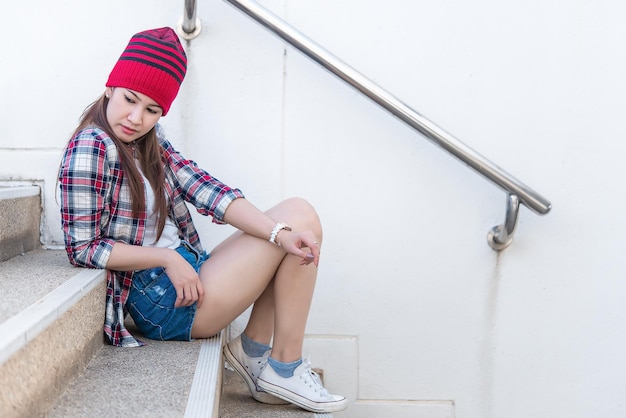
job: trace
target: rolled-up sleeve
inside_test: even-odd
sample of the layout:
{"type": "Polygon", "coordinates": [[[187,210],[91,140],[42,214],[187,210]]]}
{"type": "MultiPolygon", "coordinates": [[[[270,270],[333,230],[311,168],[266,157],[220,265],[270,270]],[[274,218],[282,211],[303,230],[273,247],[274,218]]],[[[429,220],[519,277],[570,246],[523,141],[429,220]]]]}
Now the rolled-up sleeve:
{"type": "Polygon", "coordinates": [[[173,170],[179,191],[186,201],[193,205],[199,213],[212,217],[214,223],[223,223],[223,218],[227,209],[231,202],[238,198],[244,198],[244,194],[239,189],[230,187],[220,181],[199,167],[194,161],[185,159],[182,155],[175,150],[168,141],[162,139],[161,143],[166,155],[168,166],[173,170]]]}

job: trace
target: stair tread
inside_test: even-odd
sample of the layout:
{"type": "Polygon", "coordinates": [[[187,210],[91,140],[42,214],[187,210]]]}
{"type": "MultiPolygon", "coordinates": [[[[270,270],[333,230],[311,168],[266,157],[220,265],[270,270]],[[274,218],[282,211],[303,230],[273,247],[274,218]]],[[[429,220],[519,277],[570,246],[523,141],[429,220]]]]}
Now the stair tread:
{"type": "Polygon", "coordinates": [[[220,418],[311,418],[315,416],[313,412],[306,411],[294,405],[269,405],[258,402],[252,398],[246,384],[236,372],[226,369],[224,372],[224,377],[223,390],[220,403],[220,418]]]}
{"type": "Polygon", "coordinates": [[[0,323],[4,322],[52,291],[80,271],[80,269],[71,265],[64,250],[51,250],[37,249],[2,262],[0,262],[0,292],[3,296],[3,302],[0,306],[0,323]]]}
{"type": "Polygon", "coordinates": [[[94,356],[83,373],[71,382],[53,409],[47,414],[47,418],[68,418],[94,416],[121,417],[129,416],[138,417],[183,417],[197,364],[198,356],[203,340],[195,340],[190,342],[170,341],[157,341],[141,338],[131,322],[128,326],[130,331],[147,344],[143,347],[131,348],[121,348],[105,345],[94,356]]]}

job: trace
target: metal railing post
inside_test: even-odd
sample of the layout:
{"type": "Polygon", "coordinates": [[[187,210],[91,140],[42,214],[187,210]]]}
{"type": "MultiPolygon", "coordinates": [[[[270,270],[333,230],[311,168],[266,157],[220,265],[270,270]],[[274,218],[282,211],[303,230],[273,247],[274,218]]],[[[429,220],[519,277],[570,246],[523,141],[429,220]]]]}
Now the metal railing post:
{"type": "Polygon", "coordinates": [[[184,5],[184,11],[183,15],[178,24],[178,31],[180,36],[186,40],[190,40],[198,36],[201,30],[201,22],[197,17],[196,8],[197,4],[196,0],[185,0],[184,5]]]}

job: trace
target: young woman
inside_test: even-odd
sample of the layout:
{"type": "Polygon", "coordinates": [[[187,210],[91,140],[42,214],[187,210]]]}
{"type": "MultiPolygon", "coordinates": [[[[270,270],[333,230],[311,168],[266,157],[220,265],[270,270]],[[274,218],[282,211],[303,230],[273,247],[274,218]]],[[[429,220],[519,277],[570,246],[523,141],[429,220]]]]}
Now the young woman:
{"type": "Polygon", "coordinates": [[[293,403],[311,411],[324,413],[346,409],[347,401],[344,397],[329,394],[302,355],[303,338],[317,274],[323,231],[316,212],[305,200],[294,198],[286,200],[264,213],[246,200],[240,190],[225,185],[176,151],[164,136],[158,120],[167,114],[186,73],[186,56],[177,36],[171,28],[158,28],[135,34],[110,73],[103,95],[86,109],[75,132],[65,148],[59,174],[62,222],[67,253],[71,263],[78,266],[107,269],[108,277],[104,331],[112,344],[127,347],[142,345],[124,326],[125,315],[129,313],[144,337],[162,340],[186,340],[214,336],[253,304],[249,321],[243,333],[224,347],[225,357],[246,382],[254,398],[265,403],[293,403]],[[185,202],[217,223],[228,223],[239,230],[208,254],[204,251],[185,202]]]}

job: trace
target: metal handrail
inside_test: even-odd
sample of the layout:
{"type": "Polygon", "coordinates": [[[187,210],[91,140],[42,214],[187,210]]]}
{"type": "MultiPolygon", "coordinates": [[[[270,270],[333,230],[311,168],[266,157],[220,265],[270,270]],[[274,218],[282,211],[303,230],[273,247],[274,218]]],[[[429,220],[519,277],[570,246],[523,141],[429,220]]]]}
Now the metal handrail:
{"type": "Polygon", "coordinates": [[[334,74],[358,90],[376,103],[444,149],[507,192],[507,210],[504,224],[492,228],[488,235],[488,243],[496,250],[501,250],[510,245],[517,221],[519,202],[538,214],[547,214],[551,208],[551,203],[546,199],[432,122],[412,109],[385,90],[355,70],[262,6],[251,0],[225,0],[233,5],[334,74]]]}
{"type": "Polygon", "coordinates": [[[201,30],[201,24],[200,20],[196,16],[196,11],[197,9],[196,4],[196,0],[185,0],[184,5],[184,12],[182,17],[178,23],[178,32],[181,37],[187,40],[190,40],[198,36],[201,30]]]}

